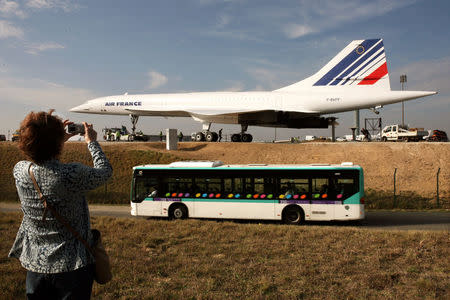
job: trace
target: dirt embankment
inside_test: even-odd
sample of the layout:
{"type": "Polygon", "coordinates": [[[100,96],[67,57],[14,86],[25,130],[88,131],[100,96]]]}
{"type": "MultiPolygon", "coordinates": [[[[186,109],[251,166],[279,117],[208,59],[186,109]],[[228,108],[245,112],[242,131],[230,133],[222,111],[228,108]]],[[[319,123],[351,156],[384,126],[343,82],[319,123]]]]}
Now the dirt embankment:
{"type": "Polygon", "coordinates": [[[299,164],[322,163],[338,164],[342,162],[351,162],[360,165],[364,168],[366,189],[389,191],[393,190],[393,175],[396,167],[397,192],[412,191],[423,197],[436,197],[436,175],[440,167],[439,188],[440,197],[450,197],[450,143],[393,143],[303,143],[299,144],[231,143],[179,143],[179,150],[173,151],[166,151],[164,143],[105,144],[105,147],[124,147],[143,150],[147,149],[162,152],[168,152],[183,159],[202,160],[220,160],[228,164],[266,163],[271,164],[299,164]]]}
{"type": "MultiPolygon", "coordinates": [[[[243,143],[199,143],[187,142],[179,143],[179,150],[173,151],[166,151],[164,143],[156,142],[143,143],[113,142],[102,142],[102,147],[110,158],[115,171],[112,185],[124,191],[128,190],[129,179],[131,167],[137,164],[157,162],[164,163],[178,159],[189,160],[220,160],[227,164],[265,163],[270,164],[299,164],[322,163],[339,164],[343,162],[351,162],[360,165],[364,168],[366,190],[385,191],[391,193],[393,189],[393,175],[396,167],[397,193],[412,192],[419,196],[431,199],[436,197],[436,175],[440,167],[439,184],[439,193],[442,200],[450,199],[450,143],[311,143],[289,144],[243,143]],[[152,150],[146,154],[145,150],[152,150]],[[144,150],[136,152],[132,150],[144,150]]],[[[14,181],[11,175],[14,164],[23,158],[15,143],[6,142],[0,145],[0,159],[2,167],[0,171],[0,186],[15,195],[14,181]]],[[[63,161],[78,161],[89,164],[90,156],[84,143],[72,142],[65,145],[63,156],[63,161]]]]}

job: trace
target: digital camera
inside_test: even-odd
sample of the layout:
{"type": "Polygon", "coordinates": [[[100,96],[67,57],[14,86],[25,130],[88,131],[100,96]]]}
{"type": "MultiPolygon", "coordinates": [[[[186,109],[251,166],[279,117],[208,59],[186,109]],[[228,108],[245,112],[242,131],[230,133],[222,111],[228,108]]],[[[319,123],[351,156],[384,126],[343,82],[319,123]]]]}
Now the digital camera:
{"type": "Polygon", "coordinates": [[[68,124],[68,133],[73,134],[85,134],[85,128],[83,124],[72,123],[74,124],[68,124]]]}

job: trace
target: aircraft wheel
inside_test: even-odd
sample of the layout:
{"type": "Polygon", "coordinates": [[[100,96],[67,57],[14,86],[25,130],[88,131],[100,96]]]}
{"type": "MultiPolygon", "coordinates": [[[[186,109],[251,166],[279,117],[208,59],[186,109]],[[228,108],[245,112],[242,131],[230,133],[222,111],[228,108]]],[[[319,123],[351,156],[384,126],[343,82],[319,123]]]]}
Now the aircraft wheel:
{"type": "Polygon", "coordinates": [[[204,141],[205,139],[205,137],[203,133],[201,132],[197,132],[196,137],[196,141],[199,142],[204,141]]]}
{"type": "Polygon", "coordinates": [[[234,142],[241,142],[241,135],[239,134],[233,134],[231,137],[231,141],[234,142]]]}
{"type": "Polygon", "coordinates": [[[242,142],[248,142],[248,143],[252,141],[252,135],[248,134],[243,134],[242,137],[242,142]]]}
{"type": "Polygon", "coordinates": [[[205,138],[207,142],[213,142],[214,140],[214,132],[207,131],[205,135],[205,138]]]}

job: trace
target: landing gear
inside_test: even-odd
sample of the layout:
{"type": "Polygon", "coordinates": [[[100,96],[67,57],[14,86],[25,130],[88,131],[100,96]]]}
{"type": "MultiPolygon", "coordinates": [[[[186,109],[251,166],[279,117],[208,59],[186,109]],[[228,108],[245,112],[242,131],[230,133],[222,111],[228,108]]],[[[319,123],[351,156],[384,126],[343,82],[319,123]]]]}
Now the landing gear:
{"type": "Polygon", "coordinates": [[[252,135],[244,133],[240,133],[242,134],[233,134],[231,137],[231,141],[234,142],[251,142],[253,139],[252,135]]]}
{"type": "Polygon", "coordinates": [[[231,135],[231,141],[234,142],[245,142],[247,143],[252,142],[253,138],[251,134],[244,133],[247,131],[248,127],[248,125],[241,125],[241,133],[231,135]]]}
{"type": "Polygon", "coordinates": [[[198,142],[204,141],[211,142],[216,142],[218,139],[218,135],[216,132],[206,131],[201,131],[203,132],[198,132],[195,134],[195,138],[192,139],[198,142]]]}
{"type": "Polygon", "coordinates": [[[252,142],[253,138],[252,135],[248,134],[242,134],[242,142],[252,142]]]}
{"type": "Polygon", "coordinates": [[[206,131],[205,138],[207,142],[216,142],[218,139],[218,134],[216,132],[212,132],[208,131],[207,133],[206,131]]]}
{"type": "MultiPolygon", "coordinates": [[[[200,142],[204,141],[209,142],[214,142],[218,141],[220,135],[216,132],[210,131],[210,129],[211,123],[204,123],[203,126],[203,130],[199,132],[191,134],[191,140],[194,141],[200,142]]],[[[234,142],[245,142],[247,143],[252,142],[253,138],[251,134],[244,133],[247,131],[248,125],[241,125],[241,133],[233,134],[231,137],[231,141],[234,142]]]]}
{"type": "Polygon", "coordinates": [[[203,141],[212,142],[216,142],[218,139],[218,134],[215,132],[210,131],[211,123],[203,123],[202,128],[203,129],[201,132],[193,133],[191,136],[192,141],[202,142],[203,141]]]}
{"type": "Polygon", "coordinates": [[[133,137],[135,135],[136,125],[138,121],[139,117],[140,116],[136,115],[130,114],[130,117],[132,125],[132,133],[133,137]]]}
{"type": "Polygon", "coordinates": [[[201,132],[197,132],[195,136],[195,141],[199,142],[204,141],[205,141],[205,137],[203,133],[201,132]]]}
{"type": "Polygon", "coordinates": [[[242,138],[241,140],[241,135],[239,134],[233,134],[231,137],[231,141],[234,142],[241,142],[242,138]]]}

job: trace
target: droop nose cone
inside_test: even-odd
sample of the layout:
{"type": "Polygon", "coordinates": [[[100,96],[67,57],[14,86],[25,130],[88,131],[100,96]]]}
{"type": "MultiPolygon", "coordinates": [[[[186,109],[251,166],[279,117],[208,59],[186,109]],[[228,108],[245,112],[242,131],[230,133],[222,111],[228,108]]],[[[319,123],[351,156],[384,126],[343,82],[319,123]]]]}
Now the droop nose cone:
{"type": "Polygon", "coordinates": [[[77,113],[89,112],[90,108],[89,105],[85,104],[84,104],[77,106],[70,109],[70,112],[79,112],[77,113]]]}

